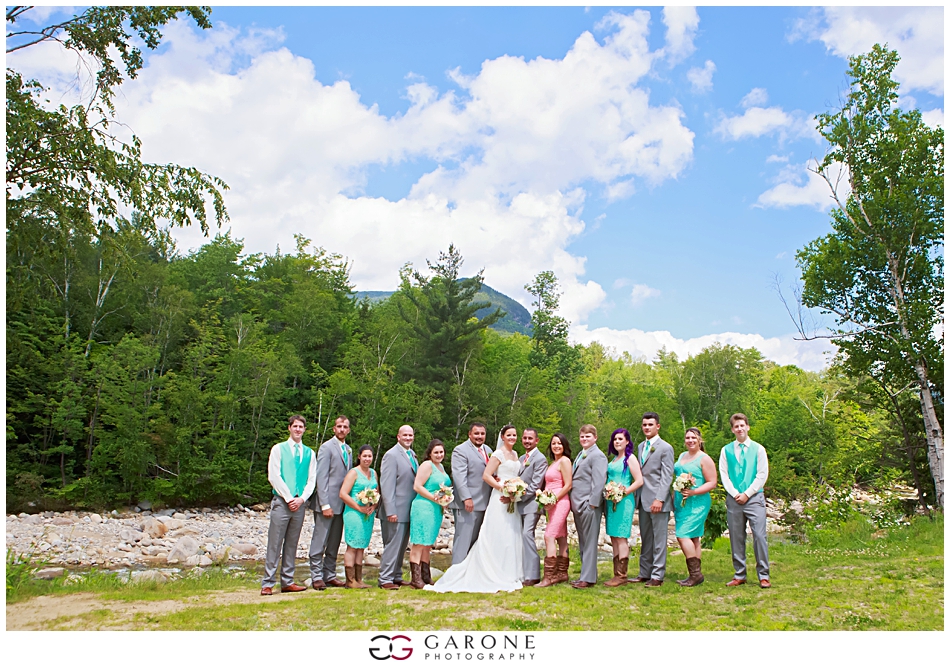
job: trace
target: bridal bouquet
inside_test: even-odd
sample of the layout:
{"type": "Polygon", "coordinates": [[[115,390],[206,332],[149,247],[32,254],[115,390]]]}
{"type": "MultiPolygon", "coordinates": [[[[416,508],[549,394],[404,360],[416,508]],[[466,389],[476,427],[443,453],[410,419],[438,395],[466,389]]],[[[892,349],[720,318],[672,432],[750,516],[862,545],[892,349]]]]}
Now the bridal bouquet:
{"type": "Polygon", "coordinates": [[[539,506],[541,506],[544,510],[545,517],[547,518],[547,507],[556,504],[557,500],[555,492],[551,490],[537,490],[535,499],[539,506]]]}
{"type": "MultiPolygon", "coordinates": [[[[680,493],[685,489],[692,489],[695,485],[695,477],[689,473],[681,473],[675,480],[672,485],[673,490],[680,493]]],[[[681,502],[681,507],[684,507],[687,497],[683,496],[681,502]]]]}
{"type": "MultiPolygon", "coordinates": [[[[367,488],[357,493],[355,500],[362,505],[374,505],[378,503],[380,498],[380,495],[378,490],[374,488],[367,488]]],[[[364,518],[367,518],[371,516],[364,513],[364,518]]]]}
{"type": "Polygon", "coordinates": [[[611,502],[613,510],[616,511],[617,503],[621,501],[626,495],[626,487],[620,483],[613,481],[609,481],[604,488],[604,495],[605,499],[611,502]]]}
{"type": "Polygon", "coordinates": [[[527,488],[527,484],[519,478],[513,478],[505,481],[502,486],[501,491],[503,495],[511,499],[508,505],[508,513],[515,513],[515,503],[521,499],[527,488]]]}
{"type": "Polygon", "coordinates": [[[444,508],[448,506],[452,502],[454,497],[453,488],[442,483],[434,495],[435,497],[435,501],[444,508]]]}

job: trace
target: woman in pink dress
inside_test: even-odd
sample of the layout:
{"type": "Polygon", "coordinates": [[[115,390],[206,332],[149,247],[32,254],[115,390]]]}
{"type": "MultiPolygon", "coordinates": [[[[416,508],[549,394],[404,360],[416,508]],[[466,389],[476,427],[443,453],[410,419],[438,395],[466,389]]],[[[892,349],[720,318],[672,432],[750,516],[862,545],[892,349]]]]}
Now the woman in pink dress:
{"type": "Polygon", "coordinates": [[[545,475],[545,490],[554,492],[557,502],[546,507],[548,521],[544,534],[546,550],[543,580],[536,586],[545,587],[567,581],[570,561],[568,551],[567,528],[567,517],[571,510],[569,494],[572,486],[572,466],[570,445],[565,435],[556,432],[552,438],[549,447],[549,455],[552,461],[545,475]]]}

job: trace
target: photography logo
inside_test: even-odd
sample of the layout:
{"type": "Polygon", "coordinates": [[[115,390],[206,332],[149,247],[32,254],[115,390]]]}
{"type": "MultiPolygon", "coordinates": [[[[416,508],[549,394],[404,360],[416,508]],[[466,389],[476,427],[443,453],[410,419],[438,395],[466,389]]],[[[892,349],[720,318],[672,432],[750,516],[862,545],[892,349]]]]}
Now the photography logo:
{"type": "Polygon", "coordinates": [[[412,654],[413,648],[409,646],[411,642],[410,638],[404,635],[398,635],[391,637],[384,635],[376,635],[371,640],[372,644],[369,649],[370,655],[376,660],[395,660],[400,661],[408,659],[412,654]]]}

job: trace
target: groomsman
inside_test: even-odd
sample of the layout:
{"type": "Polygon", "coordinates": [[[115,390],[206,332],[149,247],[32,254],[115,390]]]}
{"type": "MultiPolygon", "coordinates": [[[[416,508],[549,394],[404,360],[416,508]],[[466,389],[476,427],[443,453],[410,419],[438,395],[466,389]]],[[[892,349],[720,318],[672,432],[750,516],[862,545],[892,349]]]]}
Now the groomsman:
{"type": "Polygon", "coordinates": [[[746,584],[746,521],[751,526],[757,575],[760,587],[766,589],[771,587],[766,527],[766,505],[763,489],[768,477],[768,460],[765,448],[748,437],[749,426],[747,416],[738,412],[729,419],[736,440],[722,448],[719,460],[720,476],[726,492],[727,520],[735,574],[733,579],[725,585],[732,587],[746,584]]]}
{"type": "Polygon", "coordinates": [[[603,491],[605,486],[608,463],[607,458],[597,445],[597,432],[595,426],[587,424],[580,428],[580,444],[582,449],[575,459],[573,466],[573,486],[571,492],[571,507],[578,536],[578,544],[581,561],[581,574],[578,580],[571,583],[574,588],[584,589],[593,586],[597,580],[597,556],[600,526],[603,515],[603,491]]]}
{"type": "Polygon", "coordinates": [[[468,440],[455,447],[450,460],[454,497],[452,508],[455,516],[455,530],[452,561],[453,565],[463,562],[478,537],[492,488],[482,478],[490,456],[484,446],[487,432],[484,424],[473,422],[468,433],[468,440]]]}
{"type": "Polygon", "coordinates": [[[642,416],[641,428],[646,438],[639,446],[638,450],[644,484],[639,491],[639,525],[641,540],[641,550],[638,576],[630,583],[643,583],[648,587],[657,587],[663,584],[666,569],[668,528],[672,506],[671,488],[674,471],[674,452],[671,445],[659,437],[660,422],[658,413],[648,412],[642,416]]]}
{"type": "Polygon", "coordinates": [[[352,464],[352,449],[344,442],[350,431],[350,422],[344,415],[335,420],[333,437],[322,444],[317,454],[316,464],[317,484],[311,503],[314,514],[314,528],[309,553],[309,560],[312,588],[322,591],[328,587],[344,587],[344,582],[336,578],[336,562],[343,531],[343,503],[340,492],[343,481],[352,464]]]}
{"type": "Polygon", "coordinates": [[[535,498],[536,491],[542,487],[547,466],[543,453],[537,449],[538,435],[535,429],[527,428],[523,431],[522,440],[525,452],[519,459],[520,463],[519,476],[528,485],[521,501],[517,502],[517,508],[522,517],[523,555],[524,586],[532,586],[540,582],[540,559],[536,542],[535,532],[541,513],[535,498]]]}
{"type": "Polygon", "coordinates": [[[296,550],[306,510],[303,506],[310,497],[316,484],[316,457],[312,450],[301,442],[306,422],[303,416],[294,415],[289,418],[289,438],[284,442],[274,445],[270,452],[268,464],[268,478],[274,493],[271,504],[264,577],[262,581],[261,595],[272,595],[276,583],[278,563],[283,555],[280,574],[281,592],[295,592],[307,590],[305,586],[297,585],[294,581],[296,550]]]}
{"type": "Polygon", "coordinates": [[[404,425],[399,428],[397,435],[397,443],[383,455],[380,473],[380,491],[381,499],[378,511],[384,548],[380,566],[378,583],[381,588],[394,590],[407,583],[402,580],[402,566],[410,532],[410,512],[415,493],[413,486],[418,464],[418,460],[412,447],[414,440],[414,429],[408,425],[404,425]]]}

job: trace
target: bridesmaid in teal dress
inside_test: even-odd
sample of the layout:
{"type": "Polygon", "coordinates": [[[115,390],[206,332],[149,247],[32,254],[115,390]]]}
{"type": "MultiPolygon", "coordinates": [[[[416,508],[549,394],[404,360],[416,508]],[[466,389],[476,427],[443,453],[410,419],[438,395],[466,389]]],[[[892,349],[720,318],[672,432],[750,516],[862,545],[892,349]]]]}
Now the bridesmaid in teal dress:
{"type": "Polygon", "coordinates": [[[705,581],[701,569],[701,541],[704,531],[704,525],[711,506],[711,492],[717,484],[717,475],[714,461],[704,451],[704,445],[699,428],[691,427],[685,432],[685,444],[687,451],[681,454],[674,466],[675,477],[685,473],[693,474],[696,487],[684,489],[682,493],[674,491],[675,534],[686,559],[689,577],[676,583],[685,586],[695,586],[705,581]]]}
{"type": "MultiPolygon", "coordinates": [[[[436,494],[441,486],[452,486],[452,480],[441,465],[445,455],[444,443],[438,439],[433,439],[428,446],[416,474],[414,489],[417,493],[411,505],[410,518],[410,562],[429,567],[431,550],[437,539],[443,519],[444,512],[443,505],[436,501],[436,494]]],[[[423,588],[424,583],[417,586],[410,584],[413,588],[423,588]]]]}
{"type": "Polygon", "coordinates": [[[610,536],[613,550],[614,575],[612,579],[606,581],[604,585],[608,587],[617,587],[627,583],[627,571],[629,560],[629,544],[636,501],[636,491],[644,484],[639,464],[629,432],[621,427],[612,433],[608,453],[617,457],[608,464],[607,475],[607,482],[615,482],[625,486],[625,495],[618,503],[609,502],[605,503],[606,521],[606,534],[610,536]]]}
{"type": "Polygon", "coordinates": [[[363,553],[370,541],[373,529],[373,514],[378,504],[362,504],[355,499],[358,494],[369,487],[378,491],[378,480],[375,470],[371,468],[374,453],[369,445],[364,445],[359,448],[358,457],[359,464],[347,473],[341,487],[340,496],[345,504],[343,516],[344,528],[344,537],[347,547],[344,556],[346,579],[345,588],[369,588],[369,585],[362,582],[363,553]]]}

